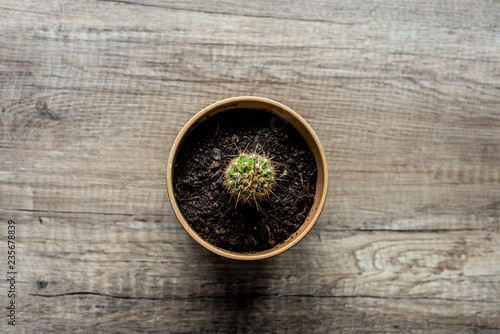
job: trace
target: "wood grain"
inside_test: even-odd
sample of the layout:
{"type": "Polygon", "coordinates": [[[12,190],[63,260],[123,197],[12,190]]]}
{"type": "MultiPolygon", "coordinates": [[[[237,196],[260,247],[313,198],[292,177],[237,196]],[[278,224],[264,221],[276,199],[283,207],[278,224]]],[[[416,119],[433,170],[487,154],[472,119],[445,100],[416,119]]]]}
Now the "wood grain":
{"type": "MultiPolygon", "coordinates": [[[[15,333],[80,332],[124,332],[383,333],[496,333],[500,331],[500,42],[500,3],[496,1],[324,1],[190,1],[130,0],[76,1],[24,1],[4,0],[0,2],[0,202],[1,237],[5,241],[7,220],[17,221],[18,272],[18,325],[12,329],[3,318],[0,328],[15,333]],[[278,257],[253,263],[238,263],[212,255],[191,240],[171,212],[165,187],[166,156],[179,130],[198,110],[220,99],[240,95],[256,95],[278,100],[300,113],[316,131],[327,153],[331,181],[327,203],[318,224],[300,244],[278,257]]],[[[0,303],[7,303],[6,292],[1,293],[0,303]]]]}

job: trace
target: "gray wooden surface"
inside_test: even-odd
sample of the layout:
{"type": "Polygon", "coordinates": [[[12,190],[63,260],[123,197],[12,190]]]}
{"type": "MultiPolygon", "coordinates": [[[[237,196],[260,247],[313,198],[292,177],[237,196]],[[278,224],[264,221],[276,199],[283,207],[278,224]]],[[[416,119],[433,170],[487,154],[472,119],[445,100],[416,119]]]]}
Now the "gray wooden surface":
{"type": "Polygon", "coordinates": [[[7,275],[7,221],[15,220],[18,279],[16,283],[17,327],[7,326],[7,281],[0,281],[1,328],[15,333],[81,332],[124,333],[128,332],[187,333],[197,332],[310,333],[499,333],[500,327],[500,1],[477,0],[273,1],[162,1],[158,0],[50,1],[0,0],[0,166],[1,276],[7,275]],[[204,107],[220,99],[240,95],[264,96],[282,102],[300,113],[316,131],[326,150],[331,180],[327,204],[315,228],[297,246],[273,259],[243,264],[213,255],[194,242],[181,227],[169,206],[165,184],[166,159],[175,136],[188,119],[204,107]]]}

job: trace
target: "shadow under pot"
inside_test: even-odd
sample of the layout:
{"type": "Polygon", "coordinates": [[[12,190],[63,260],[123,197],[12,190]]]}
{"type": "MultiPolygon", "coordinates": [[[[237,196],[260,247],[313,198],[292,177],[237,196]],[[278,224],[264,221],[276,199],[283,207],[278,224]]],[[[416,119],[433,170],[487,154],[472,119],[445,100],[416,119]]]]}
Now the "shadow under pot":
{"type": "Polygon", "coordinates": [[[185,125],[175,140],[169,156],[167,170],[167,185],[170,202],[177,217],[188,233],[204,247],[217,254],[237,260],[256,260],[270,257],[281,253],[298,243],[311,229],[319,217],[326,200],[328,184],[328,174],[325,153],[316,135],[310,126],[293,110],[275,101],[258,97],[237,97],[220,101],[200,111],[185,125]]]}

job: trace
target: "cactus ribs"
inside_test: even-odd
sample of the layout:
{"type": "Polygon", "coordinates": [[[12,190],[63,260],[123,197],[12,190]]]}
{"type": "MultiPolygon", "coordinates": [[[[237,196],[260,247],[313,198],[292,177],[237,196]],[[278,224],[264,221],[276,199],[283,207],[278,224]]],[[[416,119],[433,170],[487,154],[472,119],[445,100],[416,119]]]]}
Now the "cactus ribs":
{"type": "Polygon", "coordinates": [[[275,173],[276,165],[270,157],[253,152],[251,153],[241,152],[238,156],[231,160],[224,174],[224,182],[227,190],[235,199],[237,204],[241,201],[244,203],[255,203],[257,210],[259,210],[258,202],[262,200],[269,200],[272,195],[276,196],[272,190],[276,183],[275,173]]]}

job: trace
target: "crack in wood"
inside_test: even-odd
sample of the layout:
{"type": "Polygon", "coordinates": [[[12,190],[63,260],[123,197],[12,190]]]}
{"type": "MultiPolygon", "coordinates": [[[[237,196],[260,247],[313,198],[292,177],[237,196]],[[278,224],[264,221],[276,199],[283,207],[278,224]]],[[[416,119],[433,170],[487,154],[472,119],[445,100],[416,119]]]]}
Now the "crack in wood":
{"type": "Polygon", "coordinates": [[[212,11],[197,9],[180,8],[168,6],[164,6],[152,4],[142,3],[134,1],[120,0],[96,0],[102,2],[121,3],[119,4],[135,5],[145,7],[151,7],[164,9],[176,11],[180,11],[200,13],[208,14],[223,15],[243,17],[269,19],[286,20],[303,22],[322,23],[326,23],[349,26],[353,26],[359,24],[359,22],[339,22],[327,20],[317,19],[296,18],[288,17],[283,17],[268,15],[259,15],[245,14],[230,12],[226,12],[212,11]]]}
{"type": "MultiPolygon", "coordinates": [[[[11,211],[27,212],[50,213],[73,214],[83,214],[96,215],[123,216],[127,216],[131,217],[136,216],[136,214],[128,213],[117,213],[97,212],[75,211],[70,211],[48,210],[26,209],[10,209],[11,211]]],[[[170,217],[174,215],[170,214],[158,214],[144,213],[140,215],[146,216],[163,217],[170,217]]]]}
{"type": "Polygon", "coordinates": [[[69,296],[87,295],[105,297],[118,299],[141,300],[185,300],[208,299],[236,299],[244,297],[265,298],[307,298],[330,299],[372,299],[395,300],[427,300],[444,301],[460,303],[484,303],[496,305],[500,303],[491,301],[445,298],[418,296],[410,296],[406,297],[402,296],[387,296],[365,295],[324,295],[302,294],[284,294],[274,293],[270,294],[248,293],[242,293],[226,296],[228,295],[214,295],[178,297],[179,296],[161,297],[147,297],[139,296],[139,297],[115,295],[95,292],[72,292],[57,294],[29,294],[33,297],[54,298],[69,296]]]}

